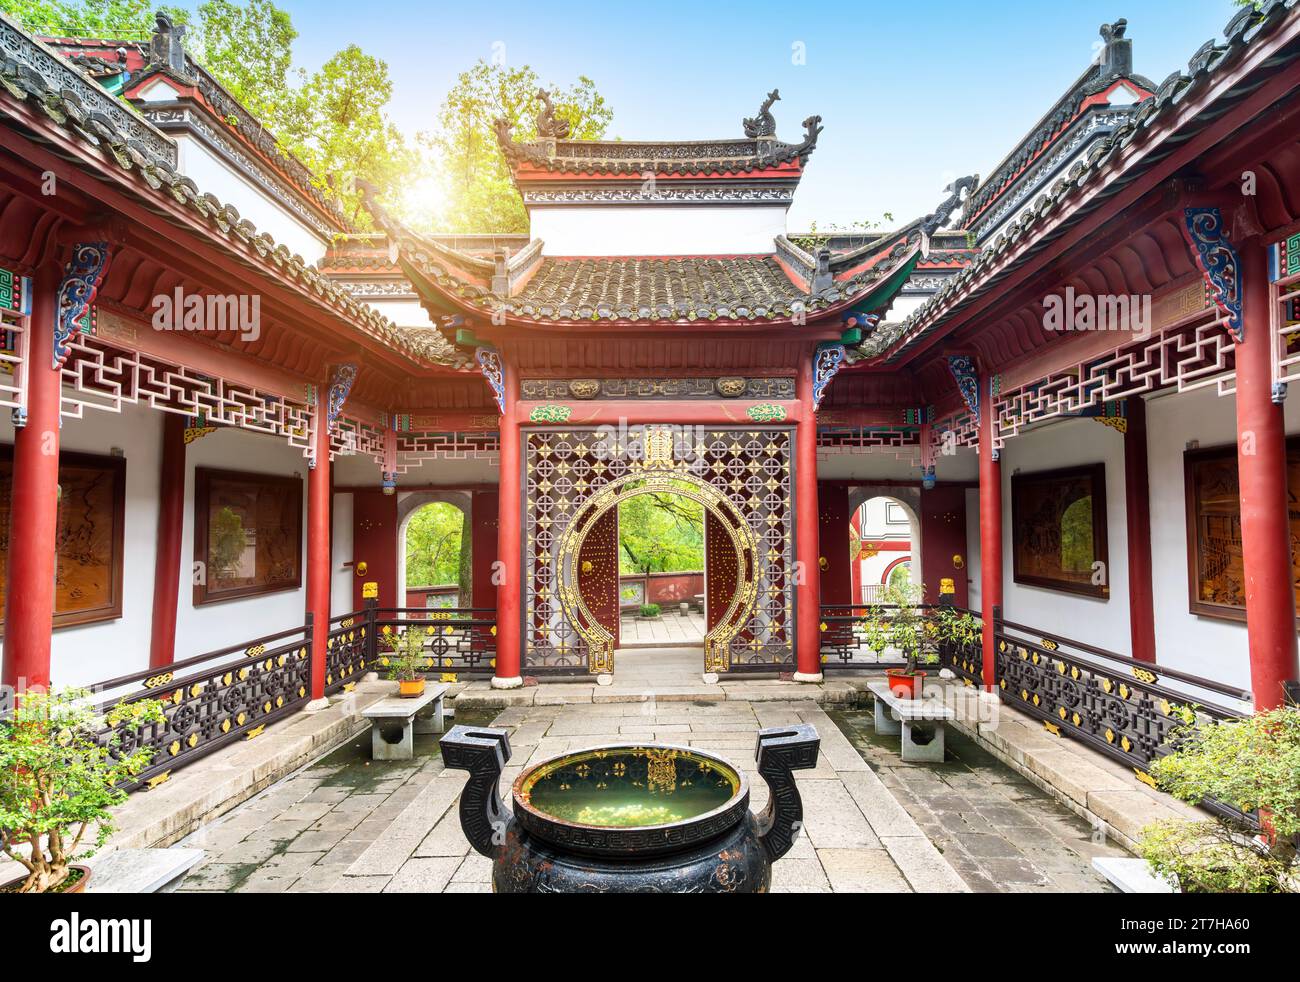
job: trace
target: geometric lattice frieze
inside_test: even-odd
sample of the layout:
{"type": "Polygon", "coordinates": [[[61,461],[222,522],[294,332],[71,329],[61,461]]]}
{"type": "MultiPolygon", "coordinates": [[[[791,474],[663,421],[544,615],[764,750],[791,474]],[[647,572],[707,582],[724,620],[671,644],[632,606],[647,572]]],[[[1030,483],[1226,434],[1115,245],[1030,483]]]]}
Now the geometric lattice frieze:
{"type": "Polygon", "coordinates": [[[818,428],[817,447],[819,458],[832,455],[861,454],[870,453],[915,463],[919,466],[920,456],[920,428],[911,426],[890,427],[846,427],[818,428]]]}
{"type": "Polygon", "coordinates": [[[1231,393],[1234,344],[1220,317],[1211,315],[1210,319],[1129,341],[1108,352],[1001,395],[995,400],[997,432],[1001,441],[1017,434],[1027,425],[1049,418],[1074,415],[1120,399],[1173,386],[1180,393],[1215,384],[1221,395],[1231,393]]]}
{"type": "Polygon", "coordinates": [[[500,438],[497,432],[446,432],[442,433],[397,433],[397,473],[406,473],[427,461],[448,460],[482,460],[494,465],[499,464],[500,452],[500,438]]]}
{"type": "Polygon", "coordinates": [[[9,408],[20,414],[26,409],[26,356],[28,340],[28,319],[15,311],[0,309],[0,406],[9,408]]]}

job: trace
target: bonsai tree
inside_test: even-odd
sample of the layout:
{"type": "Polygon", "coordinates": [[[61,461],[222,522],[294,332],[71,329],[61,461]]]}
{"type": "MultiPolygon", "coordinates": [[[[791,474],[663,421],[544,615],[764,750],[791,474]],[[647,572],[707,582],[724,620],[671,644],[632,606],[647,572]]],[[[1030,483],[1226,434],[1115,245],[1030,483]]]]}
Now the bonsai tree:
{"type": "MultiPolygon", "coordinates": [[[[1300,833],[1300,708],[1292,706],[1258,713],[1244,719],[1179,728],[1173,752],[1155,762],[1150,771],[1164,790],[1192,804],[1212,798],[1247,814],[1259,811],[1263,833],[1242,821],[1222,818],[1198,822],[1165,821],[1146,828],[1140,845],[1142,854],[1159,874],[1176,876],[1184,892],[1295,892],[1300,889],[1297,874],[1297,837],[1300,833]]],[[[1188,710],[1181,714],[1190,722],[1195,714],[1188,710]]]]}
{"type": "Polygon", "coordinates": [[[53,892],[67,886],[74,860],[88,857],[107,840],[114,828],[110,810],[128,797],[120,786],[140,774],[154,755],[152,748],[141,747],[129,752],[122,751],[122,734],[138,727],[164,721],[162,703],[152,699],[119,703],[102,716],[89,702],[90,694],[83,690],[63,690],[56,693],[24,692],[18,705],[7,718],[0,719],[0,851],[29,871],[15,889],[21,893],[53,892]]]}
{"type": "MultiPolygon", "coordinates": [[[[907,663],[905,674],[916,675],[923,654],[935,639],[934,627],[921,608],[922,586],[907,581],[891,582],[882,593],[882,603],[895,608],[889,627],[889,642],[903,654],[907,663]]],[[[933,659],[927,656],[927,661],[933,659]]]]}
{"type": "MultiPolygon", "coordinates": [[[[385,627],[385,633],[381,635],[384,646],[391,653],[383,657],[389,670],[387,678],[391,681],[413,681],[422,676],[428,666],[429,658],[425,651],[425,633],[413,627],[407,627],[404,631],[394,632],[385,627]]],[[[434,629],[429,627],[428,632],[432,633],[434,629]]]]}

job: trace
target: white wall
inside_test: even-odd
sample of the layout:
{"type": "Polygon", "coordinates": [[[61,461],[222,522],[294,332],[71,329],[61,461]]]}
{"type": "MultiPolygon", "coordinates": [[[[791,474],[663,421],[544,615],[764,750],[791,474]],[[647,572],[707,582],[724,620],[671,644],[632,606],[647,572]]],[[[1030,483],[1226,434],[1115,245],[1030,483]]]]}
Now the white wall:
{"type": "Polygon", "coordinates": [[[1004,617],[1011,620],[1126,654],[1129,649],[1127,538],[1124,495],[1125,490],[1122,434],[1091,419],[1061,420],[1008,441],[1001,456],[1003,488],[1004,617]],[[1110,591],[1109,600],[1014,583],[1011,477],[1018,471],[1025,474],[1099,462],[1105,465],[1110,591]]]}
{"type": "MultiPolygon", "coordinates": [[[[301,625],[305,609],[306,488],[307,464],[300,451],[272,436],[226,428],[199,439],[187,448],[185,500],[175,658],[181,659],[301,625]],[[199,466],[303,477],[304,487],[303,521],[304,579],[300,588],[260,597],[233,600],[197,608],[193,605],[192,574],[194,531],[194,469],[199,466]]],[[[61,433],[61,449],[105,455],[119,447],[125,456],[127,489],[124,520],[123,609],[121,618],[108,622],[59,629],[53,632],[51,669],[54,685],[85,685],[148,667],[155,570],[163,413],[148,408],[127,406],[120,415],[88,411],[85,419],[65,419],[61,433]]],[[[341,567],[352,555],[352,495],[340,494],[335,498],[332,588],[333,614],[347,613],[351,603],[351,572],[341,567]]],[[[0,414],[0,442],[12,444],[14,432],[8,414],[0,414]]]]}
{"type": "Polygon", "coordinates": [[[531,238],[542,239],[544,256],[649,256],[774,254],[776,237],[786,232],[786,206],[730,206],[726,207],[653,205],[647,206],[537,207],[530,211],[531,238]]]}
{"type": "MultiPolygon", "coordinates": [[[[1151,490],[1155,621],[1158,663],[1250,689],[1249,653],[1245,623],[1190,614],[1186,562],[1187,538],[1183,455],[1189,441],[1197,440],[1202,448],[1235,443],[1235,399],[1206,391],[1148,400],[1149,477],[1151,490]]],[[[1285,403],[1284,413],[1288,435],[1300,432],[1300,405],[1293,398],[1285,403]]]]}
{"type": "Polygon", "coordinates": [[[234,205],[241,217],[254,223],[259,233],[266,232],[279,244],[286,246],[291,253],[301,256],[309,265],[313,265],[325,255],[328,243],[322,235],[254,185],[205,145],[185,134],[175,134],[178,151],[178,171],[195,181],[201,192],[213,194],[222,204],[234,205]]]}

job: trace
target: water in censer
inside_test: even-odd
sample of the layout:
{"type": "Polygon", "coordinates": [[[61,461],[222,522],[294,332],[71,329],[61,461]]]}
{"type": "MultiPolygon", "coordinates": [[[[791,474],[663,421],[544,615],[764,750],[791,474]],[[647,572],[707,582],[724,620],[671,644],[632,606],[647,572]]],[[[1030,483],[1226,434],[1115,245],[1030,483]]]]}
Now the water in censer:
{"type": "Polygon", "coordinates": [[[537,769],[520,788],[521,797],[535,809],[561,821],[592,826],[619,827],[664,825],[700,816],[726,804],[740,789],[739,775],[718,761],[680,753],[674,748],[645,747],[596,750],[559,759],[537,769]]]}

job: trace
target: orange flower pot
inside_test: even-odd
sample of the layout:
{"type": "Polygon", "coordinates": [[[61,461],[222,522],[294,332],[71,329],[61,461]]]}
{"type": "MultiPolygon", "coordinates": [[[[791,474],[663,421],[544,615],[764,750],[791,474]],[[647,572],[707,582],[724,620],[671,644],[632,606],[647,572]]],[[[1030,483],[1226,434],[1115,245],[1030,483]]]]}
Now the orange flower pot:
{"type": "Polygon", "coordinates": [[[923,680],[927,673],[919,671],[909,675],[904,669],[888,669],[886,673],[888,680],[889,687],[896,697],[903,699],[913,700],[917,698],[923,680]]]}
{"type": "Polygon", "coordinates": [[[423,676],[418,678],[409,680],[399,680],[399,696],[407,698],[414,698],[418,697],[424,693],[426,686],[426,680],[423,676]]]}

